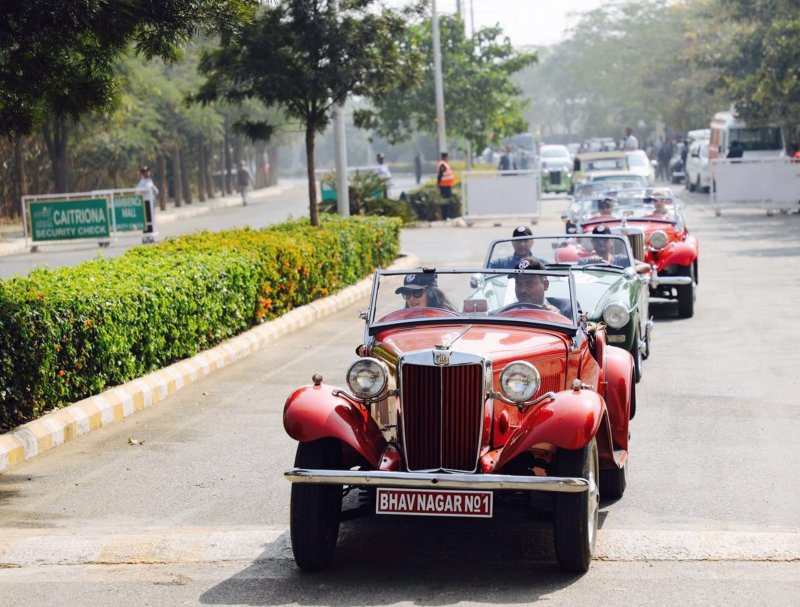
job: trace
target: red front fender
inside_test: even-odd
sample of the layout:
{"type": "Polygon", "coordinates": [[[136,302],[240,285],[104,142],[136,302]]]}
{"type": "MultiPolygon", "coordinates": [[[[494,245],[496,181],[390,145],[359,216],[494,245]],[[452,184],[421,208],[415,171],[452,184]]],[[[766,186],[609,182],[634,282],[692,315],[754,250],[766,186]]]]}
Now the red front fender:
{"type": "Polygon", "coordinates": [[[350,446],[359,453],[375,468],[379,467],[381,455],[386,446],[386,442],[377,426],[366,410],[332,393],[337,387],[321,384],[301,387],[291,394],[285,403],[283,419],[286,432],[294,439],[301,442],[308,442],[328,437],[335,438],[350,446]]]}
{"type": "Polygon", "coordinates": [[[693,236],[689,235],[685,240],[674,244],[659,254],[658,263],[658,271],[670,265],[690,266],[697,258],[699,253],[697,239],[693,236]]]}
{"type": "Polygon", "coordinates": [[[600,425],[605,407],[603,400],[600,395],[593,391],[584,389],[579,391],[567,390],[557,393],[555,399],[530,412],[522,421],[519,427],[506,444],[493,468],[499,469],[523,452],[540,443],[550,443],[561,448],[575,450],[584,447],[596,434],[600,425]]]}
{"type": "Polygon", "coordinates": [[[614,449],[628,449],[628,439],[631,396],[634,387],[632,383],[633,371],[633,358],[629,352],[616,346],[610,346],[606,348],[605,391],[604,397],[609,416],[614,449]]]}

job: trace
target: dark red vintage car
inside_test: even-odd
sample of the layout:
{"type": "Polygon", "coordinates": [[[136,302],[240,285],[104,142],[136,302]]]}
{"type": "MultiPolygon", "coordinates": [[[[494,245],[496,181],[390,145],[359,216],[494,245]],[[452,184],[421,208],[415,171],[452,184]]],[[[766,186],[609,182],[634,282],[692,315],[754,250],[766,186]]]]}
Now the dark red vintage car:
{"type": "Polygon", "coordinates": [[[626,195],[625,191],[619,191],[611,200],[610,206],[601,206],[609,199],[588,201],[584,212],[577,222],[580,232],[594,232],[598,226],[605,225],[614,233],[626,233],[631,239],[635,256],[655,268],[650,283],[650,296],[677,300],[679,316],[686,318],[693,317],[699,274],[698,270],[699,246],[696,237],[689,232],[680,209],[680,205],[669,188],[656,188],[643,195],[638,191],[633,195],[626,195]]]}
{"type": "Polygon", "coordinates": [[[533,491],[551,505],[556,557],[562,569],[573,572],[587,571],[595,548],[600,497],[617,499],[625,492],[630,418],[636,402],[632,355],[607,343],[604,329],[588,325],[578,313],[573,275],[565,271],[500,270],[456,270],[380,271],[376,274],[360,357],[348,369],[345,389],[326,383],[317,375],[287,399],[284,411],[284,429],[299,443],[294,468],[284,473],[292,485],[291,510],[291,541],[296,562],[304,571],[327,567],[333,556],[343,512],[343,495],[357,490],[377,515],[418,515],[448,517],[493,517],[495,502],[526,503],[517,497],[533,491]],[[513,281],[516,297],[500,305],[492,293],[498,283],[513,281]]]}

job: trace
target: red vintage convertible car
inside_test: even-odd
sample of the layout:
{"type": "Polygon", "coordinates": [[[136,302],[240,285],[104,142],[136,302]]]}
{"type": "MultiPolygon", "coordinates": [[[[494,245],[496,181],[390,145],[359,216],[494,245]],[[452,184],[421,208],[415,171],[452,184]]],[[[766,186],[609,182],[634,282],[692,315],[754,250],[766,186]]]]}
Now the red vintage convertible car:
{"type": "Polygon", "coordinates": [[[284,408],[284,428],[299,443],[294,468],[284,474],[291,483],[291,539],[296,564],[305,571],[323,568],[332,561],[341,520],[352,516],[343,512],[343,495],[356,489],[377,515],[419,515],[445,517],[494,517],[494,502],[520,504],[519,495],[536,491],[551,505],[556,558],[563,571],[585,572],[595,549],[600,498],[617,499],[625,492],[630,418],[635,402],[634,362],[627,351],[607,344],[603,326],[588,326],[577,310],[574,276],[568,271],[516,270],[424,270],[376,272],[360,357],[348,369],[345,388],[326,383],[319,375],[289,396],[284,408]],[[499,303],[492,290],[513,280],[517,298],[499,303]]]}
{"type": "Polygon", "coordinates": [[[650,283],[650,296],[678,300],[678,315],[685,318],[693,317],[699,274],[698,270],[699,246],[697,239],[688,230],[677,200],[669,188],[658,188],[648,192],[643,196],[638,190],[632,195],[626,195],[625,191],[618,191],[614,197],[598,200],[588,201],[582,215],[577,221],[580,232],[594,232],[598,226],[606,225],[612,233],[625,233],[631,238],[635,256],[655,268],[650,283]],[[610,201],[610,206],[602,206],[610,201]]]}

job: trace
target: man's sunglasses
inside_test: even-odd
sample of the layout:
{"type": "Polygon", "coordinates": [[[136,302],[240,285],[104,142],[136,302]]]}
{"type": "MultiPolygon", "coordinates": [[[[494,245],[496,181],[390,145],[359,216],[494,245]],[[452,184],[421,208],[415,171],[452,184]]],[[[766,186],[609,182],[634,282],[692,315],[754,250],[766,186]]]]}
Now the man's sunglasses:
{"type": "Polygon", "coordinates": [[[409,290],[401,292],[401,294],[404,300],[415,299],[422,297],[424,293],[424,289],[419,290],[409,290]]]}

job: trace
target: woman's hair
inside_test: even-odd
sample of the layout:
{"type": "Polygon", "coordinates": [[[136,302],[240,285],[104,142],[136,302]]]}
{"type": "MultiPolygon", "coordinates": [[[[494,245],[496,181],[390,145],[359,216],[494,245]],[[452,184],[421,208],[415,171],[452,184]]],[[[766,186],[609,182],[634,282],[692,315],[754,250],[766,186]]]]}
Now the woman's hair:
{"type": "MultiPolygon", "coordinates": [[[[453,312],[457,312],[456,308],[442,290],[437,286],[426,286],[425,291],[427,298],[428,307],[444,309],[453,312]]],[[[410,307],[407,300],[405,303],[405,308],[410,307]]]]}

